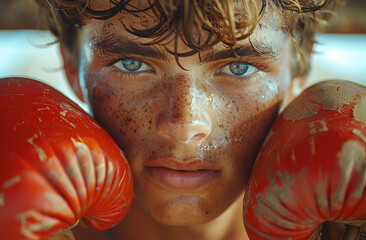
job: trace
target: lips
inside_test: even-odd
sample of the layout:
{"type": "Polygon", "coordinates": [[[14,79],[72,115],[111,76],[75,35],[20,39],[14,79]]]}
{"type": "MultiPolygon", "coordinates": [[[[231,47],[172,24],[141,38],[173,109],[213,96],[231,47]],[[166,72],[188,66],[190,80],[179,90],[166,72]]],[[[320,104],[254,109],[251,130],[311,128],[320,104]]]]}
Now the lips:
{"type": "Polygon", "coordinates": [[[220,176],[221,171],[216,168],[216,169],[203,161],[198,160],[194,160],[183,163],[179,161],[172,159],[160,159],[145,165],[145,169],[149,177],[151,177],[153,180],[166,187],[178,189],[198,189],[208,185],[220,176]]]}

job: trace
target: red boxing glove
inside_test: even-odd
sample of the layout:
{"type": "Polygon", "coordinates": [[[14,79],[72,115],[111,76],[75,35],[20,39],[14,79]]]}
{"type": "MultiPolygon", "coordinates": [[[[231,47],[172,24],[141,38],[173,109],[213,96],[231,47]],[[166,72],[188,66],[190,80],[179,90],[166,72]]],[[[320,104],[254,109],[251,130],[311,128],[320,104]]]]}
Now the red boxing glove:
{"type": "Polygon", "coordinates": [[[107,229],[119,222],[127,212],[132,202],[133,186],[130,169],[125,157],[113,140],[92,118],[73,102],[54,89],[42,83],[32,80],[21,78],[9,78],[0,80],[0,205],[0,233],[1,239],[13,240],[28,239],[47,239],[62,230],[70,226],[78,224],[80,220],[97,229],[107,229]]]}
{"type": "Polygon", "coordinates": [[[366,225],[366,87],[351,82],[333,81],[327,81],[315,85],[306,90],[287,107],[274,124],[262,148],[254,165],[244,200],[244,223],[250,239],[321,239],[365,239],[364,232],[366,225]]]}

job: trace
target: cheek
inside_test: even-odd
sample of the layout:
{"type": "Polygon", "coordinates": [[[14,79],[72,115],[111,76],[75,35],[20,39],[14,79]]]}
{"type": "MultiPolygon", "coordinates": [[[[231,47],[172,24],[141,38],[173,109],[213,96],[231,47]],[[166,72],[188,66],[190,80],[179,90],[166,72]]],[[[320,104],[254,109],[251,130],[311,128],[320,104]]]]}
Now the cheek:
{"type": "Polygon", "coordinates": [[[158,90],[142,91],[142,93],[137,94],[133,91],[125,88],[122,84],[111,81],[105,78],[98,78],[89,79],[89,97],[94,117],[109,133],[123,150],[127,157],[130,157],[131,153],[136,146],[144,146],[145,150],[153,129],[156,122],[156,117],[159,104],[154,96],[158,90]]]}
{"type": "Polygon", "coordinates": [[[282,95],[279,91],[278,84],[274,84],[269,81],[265,85],[251,91],[247,91],[244,93],[238,93],[237,98],[227,103],[230,108],[222,118],[223,120],[219,126],[223,131],[227,133],[226,138],[228,145],[231,149],[228,154],[230,154],[232,159],[237,159],[232,163],[239,167],[235,169],[248,169],[254,161],[262,143],[268,131],[276,117],[282,101],[282,95]]]}
{"type": "Polygon", "coordinates": [[[120,142],[121,138],[136,132],[136,120],[132,113],[133,113],[133,105],[130,105],[129,95],[125,93],[123,87],[114,84],[105,79],[97,77],[89,78],[88,83],[88,92],[93,115],[96,120],[108,131],[117,142],[120,142]]]}

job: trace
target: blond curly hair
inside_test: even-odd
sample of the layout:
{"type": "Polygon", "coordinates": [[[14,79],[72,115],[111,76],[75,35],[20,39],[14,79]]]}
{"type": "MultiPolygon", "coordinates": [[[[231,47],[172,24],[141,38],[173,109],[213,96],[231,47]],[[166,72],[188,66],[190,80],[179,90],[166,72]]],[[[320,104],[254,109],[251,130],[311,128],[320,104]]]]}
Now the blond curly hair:
{"type": "Polygon", "coordinates": [[[221,42],[229,46],[234,46],[238,41],[250,36],[253,32],[267,6],[271,3],[283,17],[285,27],[294,43],[294,58],[292,70],[293,75],[305,74],[308,70],[309,56],[314,41],[314,37],[322,25],[343,2],[343,0],[260,0],[259,7],[257,0],[148,0],[148,7],[141,9],[137,9],[130,4],[135,0],[110,0],[111,8],[104,10],[96,10],[92,8],[92,0],[34,0],[39,6],[48,28],[69,51],[75,53],[76,63],[78,57],[75,42],[77,29],[81,27],[86,18],[93,18],[102,20],[110,18],[119,13],[137,16],[148,11],[153,13],[158,21],[154,26],[144,29],[138,29],[124,25],[125,29],[131,33],[144,38],[151,38],[151,44],[168,42],[173,41],[177,42],[178,38],[192,50],[184,53],[178,53],[176,44],[173,52],[179,64],[178,58],[194,54],[221,42]],[[234,8],[234,3],[239,4],[244,6],[240,15],[245,17],[239,17],[234,8]],[[201,33],[199,38],[195,37],[194,33],[201,33]]]}

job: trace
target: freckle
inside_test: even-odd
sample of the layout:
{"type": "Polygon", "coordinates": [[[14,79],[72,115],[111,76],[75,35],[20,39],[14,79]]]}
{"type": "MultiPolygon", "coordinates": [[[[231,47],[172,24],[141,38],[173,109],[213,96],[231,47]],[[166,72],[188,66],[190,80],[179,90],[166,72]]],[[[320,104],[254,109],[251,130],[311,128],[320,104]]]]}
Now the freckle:
{"type": "Polygon", "coordinates": [[[207,209],[205,213],[206,213],[206,214],[207,216],[209,212],[208,211],[207,209]]]}

